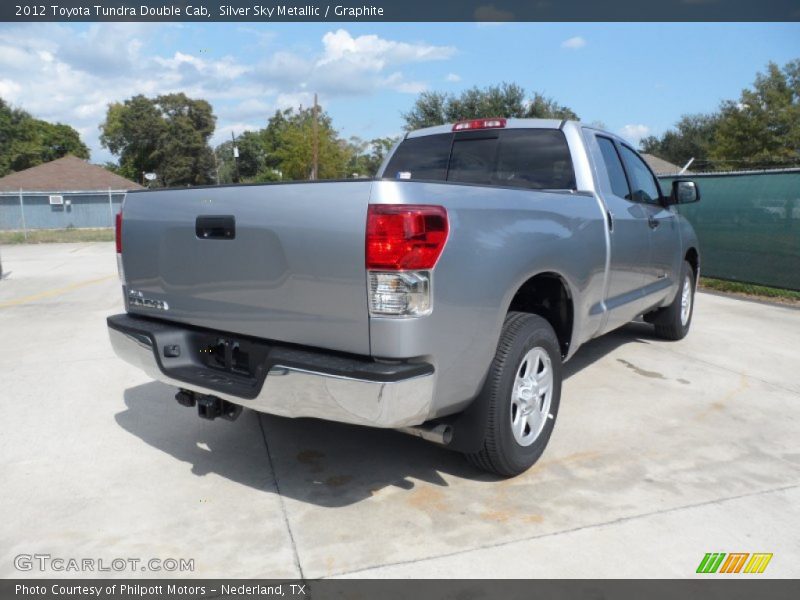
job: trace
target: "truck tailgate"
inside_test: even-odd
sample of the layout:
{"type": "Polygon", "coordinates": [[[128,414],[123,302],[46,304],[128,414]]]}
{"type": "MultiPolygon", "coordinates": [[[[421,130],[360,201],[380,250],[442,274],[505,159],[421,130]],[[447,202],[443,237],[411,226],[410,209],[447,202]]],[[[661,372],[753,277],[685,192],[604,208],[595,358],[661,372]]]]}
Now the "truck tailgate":
{"type": "Polygon", "coordinates": [[[369,327],[365,267],[365,231],[371,181],[350,181],[198,188],[129,193],[123,207],[122,259],[126,285],[126,307],[129,312],[233,333],[360,354],[369,354],[369,327]],[[157,302],[130,303],[130,294],[157,302]]]}

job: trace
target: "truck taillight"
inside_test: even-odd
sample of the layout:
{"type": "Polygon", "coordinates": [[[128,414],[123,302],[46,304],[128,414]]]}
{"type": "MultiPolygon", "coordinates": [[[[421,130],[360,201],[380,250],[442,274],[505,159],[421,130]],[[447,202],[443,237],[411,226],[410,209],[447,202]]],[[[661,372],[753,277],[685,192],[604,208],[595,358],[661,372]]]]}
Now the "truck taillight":
{"type": "Polygon", "coordinates": [[[115,215],[115,232],[116,256],[119,278],[122,283],[125,284],[125,279],[122,260],[122,228],[123,220],[122,213],[121,211],[115,215]]]}
{"type": "Polygon", "coordinates": [[[507,121],[505,118],[486,118],[482,119],[477,119],[462,121],[455,123],[452,128],[452,131],[458,131],[484,129],[488,129],[505,128],[507,121]]]}
{"type": "Polygon", "coordinates": [[[449,232],[448,216],[444,207],[428,205],[369,205],[366,238],[366,267],[368,271],[368,290],[370,314],[377,316],[422,316],[431,313],[431,270],[436,264],[445,246],[449,232]]]}
{"type": "Polygon", "coordinates": [[[378,270],[405,270],[432,269],[438,260],[447,240],[449,229],[447,213],[444,207],[428,205],[408,205],[378,204],[369,206],[366,237],[366,268],[378,270]]]}

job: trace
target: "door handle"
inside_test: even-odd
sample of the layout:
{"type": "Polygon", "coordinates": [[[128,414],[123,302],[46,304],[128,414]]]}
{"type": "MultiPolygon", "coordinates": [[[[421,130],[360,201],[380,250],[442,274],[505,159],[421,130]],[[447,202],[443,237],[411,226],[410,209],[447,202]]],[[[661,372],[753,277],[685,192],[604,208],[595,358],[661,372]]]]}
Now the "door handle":
{"type": "Polygon", "coordinates": [[[649,216],[648,220],[648,224],[651,229],[655,229],[660,225],[660,221],[655,218],[656,217],[650,216],[649,216]]]}

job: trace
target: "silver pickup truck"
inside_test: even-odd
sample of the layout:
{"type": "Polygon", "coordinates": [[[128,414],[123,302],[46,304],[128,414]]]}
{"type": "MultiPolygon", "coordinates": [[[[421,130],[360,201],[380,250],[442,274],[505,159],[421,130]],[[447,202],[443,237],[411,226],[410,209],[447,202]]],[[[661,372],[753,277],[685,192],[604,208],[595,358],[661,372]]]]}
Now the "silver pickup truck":
{"type": "Polygon", "coordinates": [[[107,318],[115,353],[156,379],[180,388],[175,398],[207,418],[236,418],[243,407],[286,417],[308,417],[405,431],[464,453],[476,466],[507,477],[523,472],[540,457],[551,435],[559,407],[564,362],[585,342],[643,315],[661,337],[678,341],[688,333],[699,266],[699,245],[693,229],[673,205],[700,199],[694,181],[676,180],[669,195],[664,195],[655,176],[634,149],[615,135],[571,121],[498,119],[472,120],[408,133],[387,158],[375,179],[171,189],[128,193],[117,223],[117,249],[126,313],[107,318]]]}

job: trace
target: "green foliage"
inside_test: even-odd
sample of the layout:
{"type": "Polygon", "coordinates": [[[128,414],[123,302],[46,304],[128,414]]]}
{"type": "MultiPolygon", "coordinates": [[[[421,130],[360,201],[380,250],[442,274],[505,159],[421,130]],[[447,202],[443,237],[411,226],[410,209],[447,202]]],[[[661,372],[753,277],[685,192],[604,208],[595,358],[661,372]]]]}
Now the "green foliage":
{"type": "Polygon", "coordinates": [[[155,172],[158,163],[155,157],[159,142],[166,129],[164,121],[153,101],[139,94],[121,103],[109,104],[105,122],[100,125],[101,133],[100,140],[102,145],[119,158],[119,172],[124,176],[135,181],[141,181],[143,172],[155,172]]]}
{"type": "MultiPolygon", "coordinates": [[[[279,162],[279,169],[287,179],[307,179],[312,172],[313,158],[313,108],[284,111],[281,122],[278,146],[274,150],[275,156],[279,162]]],[[[347,174],[346,167],[349,149],[333,128],[330,117],[320,111],[318,118],[318,179],[344,178],[347,174]]]]}
{"type": "Polygon", "coordinates": [[[117,174],[121,176],[125,176],[120,167],[117,163],[111,161],[107,161],[101,166],[107,170],[113,173],[117,174]]]}
{"type": "Polygon", "coordinates": [[[712,169],[715,165],[702,158],[709,156],[713,147],[715,134],[720,120],[718,115],[693,114],[695,115],[684,115],[676,125],[675,129],[667,131],[661,137],[651,136],[641,139],[640,146],[642,151],[659,157],[679,166],[685,165],[692,157],[696,158],[693,168],[712,169]]]}
{"type": "MultiPolygon", "coordinates": [[[[277,111],[268,121],[266,127],[257,131],[246,131],[236,138],[236,145],[239,151],[239,158],[234,161],[232,140],[221,143],[215,150],[220,183],[236,182],[236,170],[238,162],[239,180],[245,182],[261,182],[309,179],[313,168],[313,108],[301,108],[277,111]]],[[[324,179],[373,176],[394,141],[388,137],[367,142],[356,138],[346,141],[340,138],[332,123],[331,117],[320,108],[318,114],[318,179],[324,179]]]]}
{"type": "Polygon", "coordinates": [[[782,68],[770,62],[765,73],[758,73],[752,88],[743,90],[738,100],[725,100],[716,113],[683,116],[673,129],[658,137],[645,138],[641,145],[643,150],[680,165],[694,157],[693,170],[708,170],[758,169],[797,166],[800,162],[800,60],[793,60],[782,68]]]}
{"type": "Polygon", "coordinates": [[[543,118],[560,119],[579,120],[578,115],[571,109],[565,105],[558,104],[554,99],[546,97],[536,92],[525,114],[526,118],[543,118]]]}
{"type": "Polygon", "coordinates": [[[712,159],[725,160],[727,168],[765,168],[797,165],[800,161],[800,59],[786,64],[782,69],[774,63],[769,63],[766,73],[758,73],[753,88],[743,90],[739,100],[723,102],[720,111],[720,120],[714,140],[714,145],[710,153],[712,159]]]}
{"type": "Polygon", "coordinates": [[[239,181],[255,181],[260,173],[265,172],[267,152],[264,146],[262,137],[258,132],[246,131],[236,138],[236,146],[239,152],[239,158],[234,162],[233,141],[227,141],[216,147],[215,151],[220,182],[236,182],[237,164],[239,181]]]}
{"type": "Polygon", "coordinates": [[[89,149],[80,139],[78,132],[70,126],[59,123],[50,123],[35,118],[23,110],[11,106],[0,97],[0,176],[25,169],[72,154],[80,158],[89,159],[89,149]]]}
{"type": "Polygon", "coordinates": [[[208,141],[214,131],[216,119],[209,103],[201,99],[191,99],[181,92],[150,98],[140,95],[135,96],[123,102],[109,105],[105,122],[101,126],[101,143],[119,158],[119,172],[132,180],[141,181],[143,172],[156,172],[158,184],[168,186],[209,184],[214,181],[214,157],[208,141]]]}
{"type": "Polygon", "coordinates": [[[389,152],[399,139],[389,137],[379,138],[368,141],[363,140],[357,137],[351,137],[349,141],[350,152],[350,156],[347,167],[347,171],[348,177],[371,177],[375,176],[384,159],[389,152]]]}
{"type": "Polygon", "coordinates": [[[413,130],[468,119],[494,117],[519,118],[543,118],[578,119],[577,115],[569,108],[537,92],[528,101],[526,90],[517,84],[503,83],[499,85],[482,88],[474,87],[464,91],[459,96],[438,92],[424,92],[420,94],[411,110],[403,114],[407,130],[413,130]]]}

